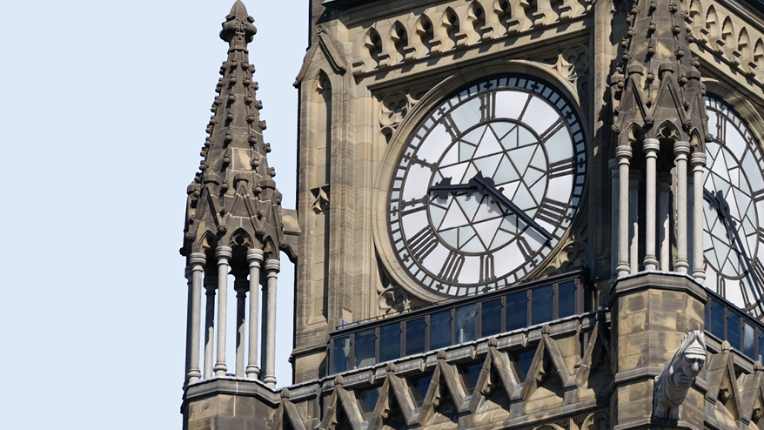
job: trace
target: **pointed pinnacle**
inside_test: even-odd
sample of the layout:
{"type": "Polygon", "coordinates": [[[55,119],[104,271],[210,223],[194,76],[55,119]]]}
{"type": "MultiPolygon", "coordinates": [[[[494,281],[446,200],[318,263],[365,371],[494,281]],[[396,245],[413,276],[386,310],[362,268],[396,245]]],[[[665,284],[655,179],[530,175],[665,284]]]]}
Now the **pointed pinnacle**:
{"type": "Polygon", "coordinates": [[[231,49],[239,49],[246,50],[246,45],[252,41],[252,37],[256,34],[257,30],[253,23],[255,19],[248,15],[244,4],[239,0],[237,0],[232,7],[231,12],[226,16],[226,20],[222,25],[223,29],[220,33],[221,40],[222,39],[230,44],[231,49]]]}

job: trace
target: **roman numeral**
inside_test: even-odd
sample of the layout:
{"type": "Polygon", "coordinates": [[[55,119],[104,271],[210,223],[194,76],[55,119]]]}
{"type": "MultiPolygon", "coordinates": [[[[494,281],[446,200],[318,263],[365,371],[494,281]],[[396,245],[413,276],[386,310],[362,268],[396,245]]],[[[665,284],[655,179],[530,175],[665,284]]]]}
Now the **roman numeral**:
{"type": "Polygon", "coordinates": [[[495,279],[494,263],[494,259],[492,254],[485,254],[480,256],[480,271],[479,282],[487,282],[495,279]]]}
{"type": "Polygon", "coordinates": [[[409,201],[402,201],[401,204],[401,213],[400,211],[402,217],[422,210],[426,208],[425,201],[425,197],[418,199],[413,199],[409,201]]]}
{"type": "Polygon", "coordinates": [[[445,109],[441,108],[440,112],[442,116],[441,121],[445,128],[447,132],[451,135],[452,139],[456,139],[460,134],[460,132],[453,119],[450,115],[445,113],[445,109]]]}
{"type": "Polygon", "coordinates": [[[565,220],[569,221],[572,217],[568,213],[568,204],[551,199],[545,199],[542,202],[536,214],[537,218],[546,222],[552,225],[559,225],[565,220]]]}
{"type": "Polygon", "coordinates": [[[409,242],[409,247],[413,255],[417,260],[421,261],[429,255],[437,246],[437,239],[433,230],[426,226],[412,237],[409,242]]]}
{"type": "Polygon", "coordinates": [[[548,166],[548,174],[549,178],[554,178],[568,176],[574,174],[574,166],[572,157],[567,159],[562,160],[553,163],[548,166]]]}
{"type": "Polygon", "coordinates": [[[480,94],[480,98],[481,104],[480,108],[481,114],[481,121],[487,121],[493,119],[495,116],[495,99],[496,93],[491,92],[489,93],[484,93],[480,94]]]}
{"type": "Polygon", "coordinates": [[[440,278],[448,282],[455,282],[457,281],[462,268],[464,264],[464,256],[457,253],[453,251],[451,251],[448,256],[445,263],[442,268],[438,276],[440,278]]]}
{"type": "Polygon", "coordinates": [[[524,237],[520,236],[518,239],[518,245],[521,253],[526,261],[530,261],[530,265],[533,267],[536,267],[538,263],[532,257],[534,256],[535,252],[524,237]]]}
{"type": "Polygon", "coordinates": [[[561,118],[560,118],[545,131],[540,135],[540,138],[542,142],[546,142],[547,139],[553,135],[564,126],[564,124],[561,118]]]}

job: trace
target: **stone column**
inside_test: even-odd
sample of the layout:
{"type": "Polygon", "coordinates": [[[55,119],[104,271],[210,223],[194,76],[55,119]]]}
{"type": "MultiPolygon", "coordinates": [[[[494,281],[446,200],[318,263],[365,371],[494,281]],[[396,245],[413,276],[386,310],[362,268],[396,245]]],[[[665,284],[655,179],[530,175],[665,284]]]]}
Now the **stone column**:
{"type": "Polygon", "coordinates": [[[268,259],[265,264],[265,268],[267,281],[266,286],[266,310],[263,320],[265,327],[265,347],[263,353],[263,369],[264,371],[263,382],[272,387],[276,385],[275,370],[275,340],[276,318],[276,296],[277,278],[280,268],[280,264],[279,260],[273,259],[268,259]]]}
{"type": "Polygon", "coordinates": [[[200,325],[202,274],[203,268],[206,261],[205,255],[201,253],[191,253],[189,260],[189,264],[186,269],[186,273],[189,288],[187,318],[187,351],[186,384],[198,382],[201,377],[199,358],[200,340],[200,325]]]}
{"type": "Polygon", "coordinates": [[[674,143],[674,152],[675,156],[677,180],[676,191],[676,202],[677,224],[676,228],[677,236],[676,240],[677,252],[677,256],[675,266],[675,270],[680,273],[688,273],[687,235],[689,228],[687,221],[687,163],[690,150],[690,146],[688,142],[682,141],[674,143]]]}
{"type": "Polygon", "coordinates": [[[212,378],[213,374],[213,366],[212,362],[213,358],[213,352],[215,309],[215,299],[217,284],[217,276],[206,274],[204,280],[204,286],[206,291],[205,332],[205,344],[204,349],[205,353],[204,362],[204,379],[212,378]]]}
{"type": "Polygon", "coordinates": [[[249,302],[249,328],[248,351],[248,364],[246,370],[247,379],[257,379],[260,373],[257,363],[258,316],[259,312],[259,291],[258,289],[260,277],[260,267],[263,260],[263,251],[258,249],[247,250],[247,259],[249,266],[249,293],[250,297],[249,302]]]}
{"type": "Polygon", "coordinates": [[[245,321],[246,309],[246,294],[248,290],[249,284],[245,274],[238,274],[234,282],[234,289],[236,293],[237,302],[236,325],[237,329],[236,336],[236,360],[235,377],[244,378],[245,343],[246,333],[245,321]]]}
{"type": "Polygon", "coordinates": [[[690,159],[693,175],[693,201],[692,210],[693,214],[692,221],[692,259],[693,263],[692,276],[703,283],[705,279],[703,248],[703,203],[704,199],[703,194],[703,173],[706,163],[706,153],[697,151],[691,155],[690,159]]]}
{"type": "Polygon", "coordinates": [[[225,355],[226,343],[226,326],[227,304],[227,286],[228,262],[232,255],[232,251],[230,247],[220,246],[216,248],[216,252],[218,271],[218,307],[217,342],[216,346],[217,354],[217,361],[214,368],[215,376],[225,376],[227,371],[225,355]]]}
{"type": "Polygon", "coordinates": [[[616,159],[611,159],[608,161],[608,165],[610,172],[611,184],[611,223],[610,242],[611,256],[611,283],[617,279],[618,251],[618,213],[619,191],[618,168],[618,163],[616,159]]]}
{"type": "Polygon", "coordinates": [[[670,260],[670,193],[672,177],[668,174],[658,174],[658,232],[659,256],[660,270],[665,271],[669,271],[671,267],[670,260]]]}
{"type": "Polygon", "coordinates": [[[645,251],[644,266],[645,270],[656,270],[658,266],[658,261],[656,255],[656,194],[657,190],[656,181],[656,165],[657,155],[660,148],[660,143],[658,139],[652,138],[646,138],[643,143],[643,148],[645,153],[646,161],[645,196],[645,251]]]}
{"type": "Polygon", "coordinates": [[[618,226],[618,259],[617,274],[619,278],[628,275],[630,270],[629,259],[629,221],[628,217],[629,211],[629,165],[632,154],[632,150],[629,146],[621,145],[616,148],[616,156],[619,167],[619,198],[618,205],[619,209],[618,226]]]}
{"type": "Polygon", "coordinates": [[[629,204],[629,253],[630,273],[639,273],[639,186],[641,175],[639,171],[631,171],[629,178],[629,194],[628,198],[629,204]]]}

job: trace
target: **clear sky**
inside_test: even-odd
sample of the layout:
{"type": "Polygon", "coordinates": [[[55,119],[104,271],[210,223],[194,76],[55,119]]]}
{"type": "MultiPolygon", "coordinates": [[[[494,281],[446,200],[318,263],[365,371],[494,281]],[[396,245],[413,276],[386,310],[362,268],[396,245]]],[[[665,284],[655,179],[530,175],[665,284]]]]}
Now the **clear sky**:
{"type": "MultiPolygon", "coordinates": [[[[0,214],[4,246],[0,254],[0,321],[2,325],[0,414],[7,429],[180,429],[187,288],[180,248],[187,186],[197,170],[220,65],[226,58],[227,44],[217,36],[234,0],[37,1],[5,1],[0,7],[0,134],[5,192],[0,214]]],[[[307,47],[308,2],[244,0],[259,32],[250,45],[250,62],[255,64],[263,117],[269,124],[264,136],[274,149],[268,156],[287,209],[295,206],[297,90],[292,86],[307,47]]],[[[291,369],[286,359],[291,351],[293,268],[284,255],[279,285],[277,377],[281,386],[291,383],[291,369]]],[[[233,369],[233,353],[228,353],[228,368],[233,369]]],[[[230,294],[229,309],[235,308],[230,294]]]]}

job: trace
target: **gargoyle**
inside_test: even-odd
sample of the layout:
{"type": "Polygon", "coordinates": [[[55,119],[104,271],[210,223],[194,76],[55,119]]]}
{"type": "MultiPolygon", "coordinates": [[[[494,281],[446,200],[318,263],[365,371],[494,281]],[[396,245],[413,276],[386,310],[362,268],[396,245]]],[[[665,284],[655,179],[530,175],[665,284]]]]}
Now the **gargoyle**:
{"type": "Polygon", "coordinates": [[[689,389],[705,365],[706,357],[706,348],[703,333],[697,330],[689,332],[683,339],[681,346],[664,368],[660,375],[655,377],[655,382],[653,406],[653,416],[656,418],[676,421],[680,419],[679,407],[685,399],[689,389]]]}

